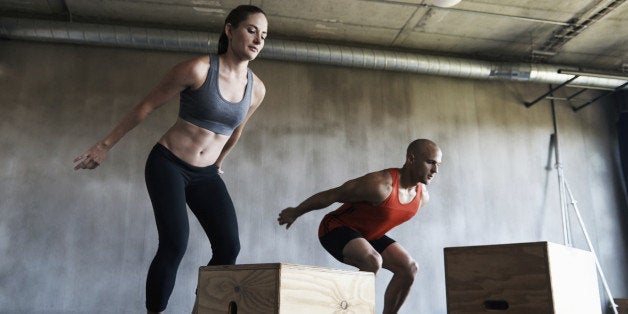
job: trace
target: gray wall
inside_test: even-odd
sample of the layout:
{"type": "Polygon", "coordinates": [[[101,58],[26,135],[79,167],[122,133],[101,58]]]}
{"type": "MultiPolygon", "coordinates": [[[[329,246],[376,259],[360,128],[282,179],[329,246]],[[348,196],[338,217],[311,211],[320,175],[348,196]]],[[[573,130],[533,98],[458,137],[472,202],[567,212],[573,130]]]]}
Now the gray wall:
{"type": "MultiPolygon", "coordinates": [[[[556,170],[547,170],[549,137],[553,130],[549,106],[545,102],[526,109],[521,100],[531,100],[547,89],[545,85],[508,82],[477,81],[259,60],[251,65],[267,86],[267,98],[249,123],[243,137],[224,165],[224,177],[237,207],[243,247],[238,263],[282,262],[350,269],[327,255],[316,240],[317,223],[328,210],[307,214],[287,231],[276,224],[276,215],[283,207],[292,206],[317,191],[338,185],[350,178],[387,167],[402,166],[406,144],[414,138],[425,137],[439,142],[444,154],[439,175],[429,187],[432,201],[414,219],[390,232],[420,262],[420,273],[402,313],[442,313],[446,312],[443,247],[539,241],[562,242],[556,170]]],[[[148,91],[171,66],[191,55],[132,50],[2,41],[0,50],[0,313],[83,312],[137,313],[143,311],[145,274],[157,244],[156,230],[143,179],[144,161],[151,147],[176,118],[178,107],[176,98],[125,137],[110,153],[106,162],[95,171],[73,171],[72,159],[98,140],[148,91]]],[[[600,102],[575,114],[562,104],[557,107],[565,174],[572,188],[615,297],[628,297],[626,205],[620,178],[614,126],[614,105],[600,102]]],[[[190,242],[169,307],[171,313],[187,313],[192,307],[198,267],[210,259],[208,242],[192,215],[190,242]]],[[[376,279],[379,311],[390,274],[383,270],[376,279]]],[[[573,232],[576,247],[587,247],[574,219],[573,232]]]]}

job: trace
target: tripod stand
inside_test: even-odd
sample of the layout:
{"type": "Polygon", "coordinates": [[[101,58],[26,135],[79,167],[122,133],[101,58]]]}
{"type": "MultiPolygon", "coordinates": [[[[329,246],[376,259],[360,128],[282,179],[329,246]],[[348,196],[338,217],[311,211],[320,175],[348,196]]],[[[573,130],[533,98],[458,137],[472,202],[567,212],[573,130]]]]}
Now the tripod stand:
{"type": "Polygon", "coordinates": [[[609,299],[609,304],[614,314],[618,314],[617,306],[611,293],[605,277],[594,249],[577,205],[576,201],[564,175],[562,164],[560,158],[560,151],[558,143],[558,132],[554,100],[551,98],[551,107],[554,132],[551,136],[550,141],[550,149],[554,148],[555,157],[556,161],[555,166],[557,170],[558,179],[562,221],[564,246],[573,247],[571,235],[570,220],[568,206],[571,205],[576,216],[585,238],[589,249],[594,257],[596,267],[601,279],[606,293],[609,299]]]}

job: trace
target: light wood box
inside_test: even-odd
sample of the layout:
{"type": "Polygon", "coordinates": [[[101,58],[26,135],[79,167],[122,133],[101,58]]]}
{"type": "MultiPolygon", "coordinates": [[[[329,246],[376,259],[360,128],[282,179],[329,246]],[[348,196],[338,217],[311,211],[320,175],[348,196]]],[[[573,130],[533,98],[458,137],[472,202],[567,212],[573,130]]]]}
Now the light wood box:
{"type": "Polygon", "coordinates": [[[200,268],[196,302],[194,313],[205,314],[221,313],[256,314],[333,313],[375,313],[375,291],[374,274],[369,272],[353,271],[283,263],[272,263],[270,264],[251,264],[220,266],[205,266],[200,268]]]}
{"type": "Polygon", "coordinates": [[[591,252],[547,242],[444,248],[447,296],[447,310],[449,314],[468,313],[519,313],[523,314],[536,313],[571,314],[585,313],[590,314],[601,313],[600,297],[594,256],[591,252]]]}

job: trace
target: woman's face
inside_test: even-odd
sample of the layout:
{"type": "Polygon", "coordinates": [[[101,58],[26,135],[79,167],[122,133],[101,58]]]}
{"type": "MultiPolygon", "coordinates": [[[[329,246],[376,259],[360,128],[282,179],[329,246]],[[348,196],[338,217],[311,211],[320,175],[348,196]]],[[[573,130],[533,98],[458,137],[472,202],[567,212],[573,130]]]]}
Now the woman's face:
{"type": "Polygon", "coordinates": [[[229,43],[230,50],[238,57],[244,60],[251,60],[255,59],[264,46],[264,42],[267,35],[267,20],[264,14],[260,13],[254,13],[249,15],[247,19],[239,24],[237,28],[233,28],[230,23],[227,26],[226,32],[229,37],[230,42],[229,43]]]}

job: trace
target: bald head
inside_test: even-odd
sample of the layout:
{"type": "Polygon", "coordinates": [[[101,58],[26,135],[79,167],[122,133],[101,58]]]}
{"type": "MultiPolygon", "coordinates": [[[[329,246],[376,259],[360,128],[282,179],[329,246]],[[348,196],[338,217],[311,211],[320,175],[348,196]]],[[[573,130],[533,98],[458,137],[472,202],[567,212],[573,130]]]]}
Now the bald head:
{"type": "Polygon", "coordinates": [[[426,153],[430,151],[432,151],[436,149],[439,150],[438,146],[432,141],[428,139],[417,139],[410,143],[407,148],[407,155],[421,156],[426,153]]]}
{"type": "Polygon", "coordinates": [[[406,186],[412,186],[420,182],[424,184],[429,184],[432,179],[438,172],[442,157],[442,153],[439,147],[433,141],[426,139],[417,139],[409,144],[407,151],[406,160],[402,170],[402,178],[405,176],[406,186]]]}

